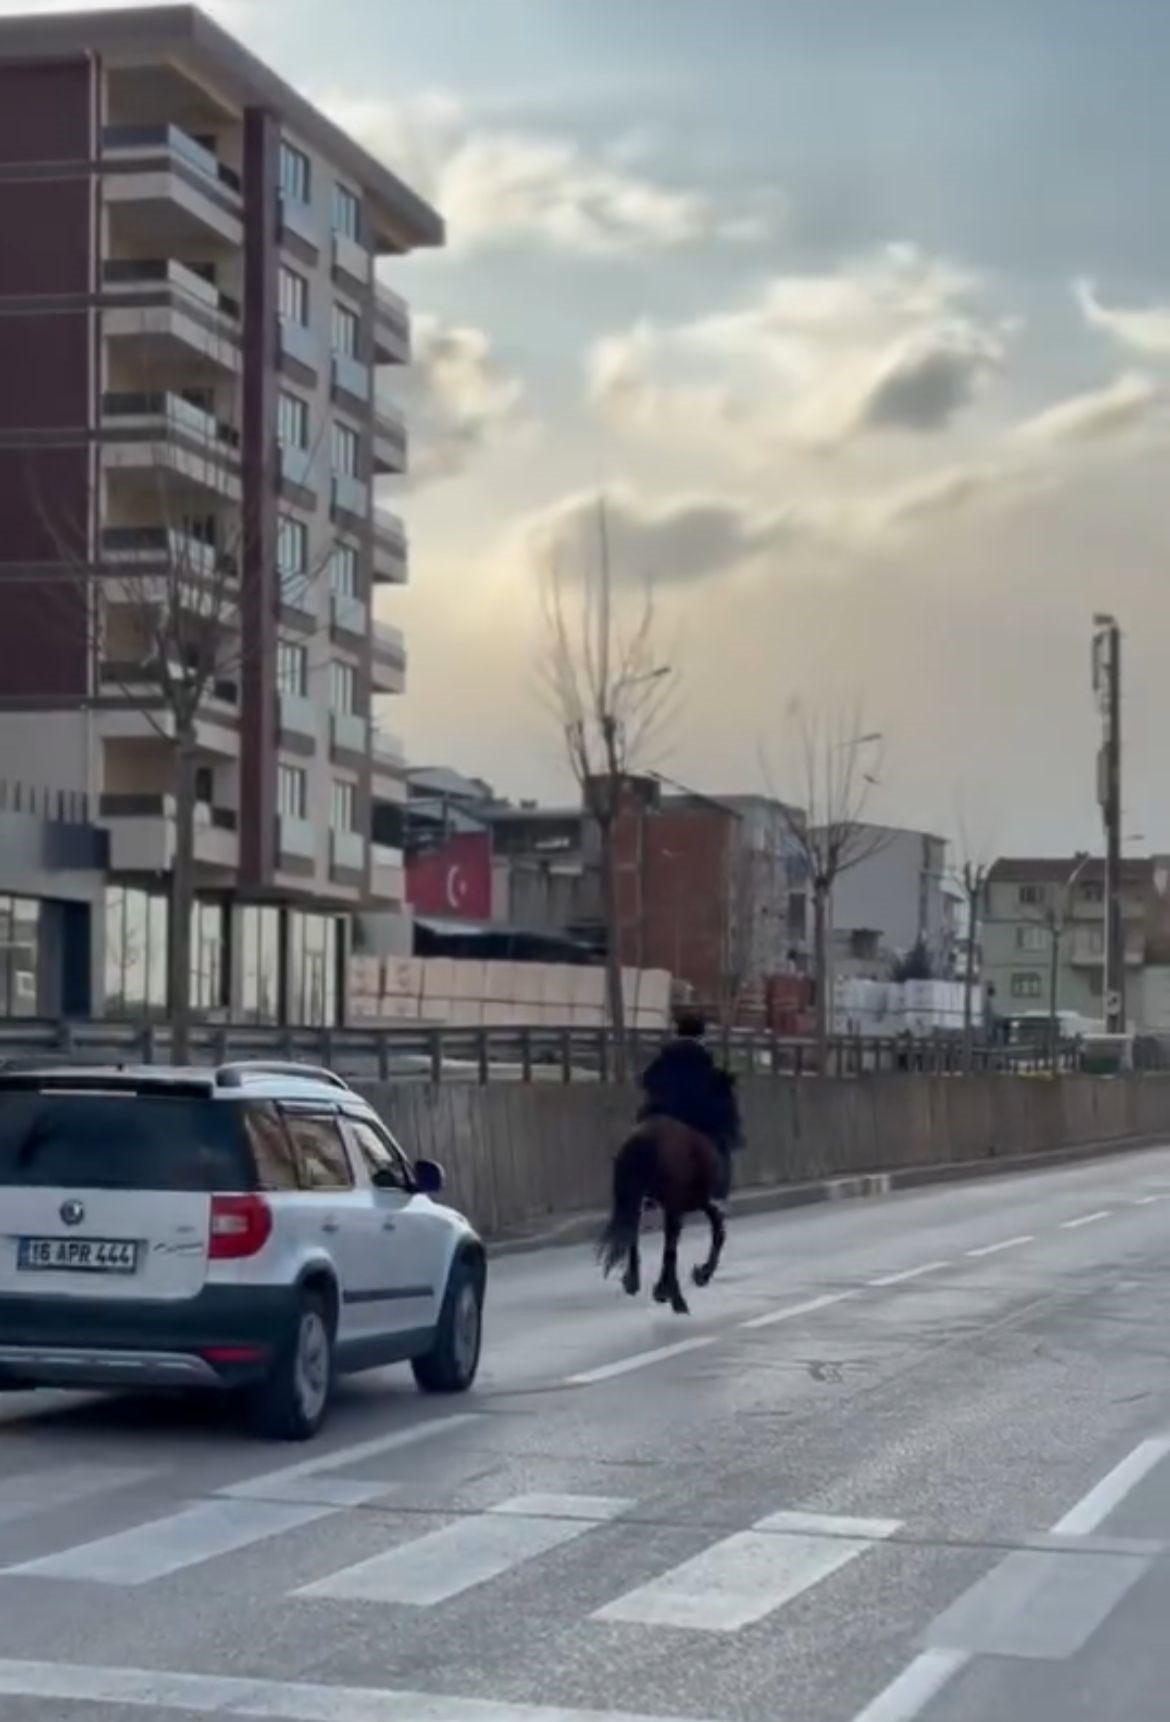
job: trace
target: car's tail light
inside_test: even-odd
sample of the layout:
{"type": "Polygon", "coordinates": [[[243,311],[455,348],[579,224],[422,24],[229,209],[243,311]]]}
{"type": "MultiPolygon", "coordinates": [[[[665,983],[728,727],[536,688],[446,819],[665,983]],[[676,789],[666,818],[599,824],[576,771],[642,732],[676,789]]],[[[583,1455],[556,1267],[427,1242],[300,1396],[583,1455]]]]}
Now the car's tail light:
{"type": "Polygon", "coordinates": [[[211,1201],[208,1254],[211,1260],[241,1259],[258,1253],[271,1235],[273,1224],[271,1209],[263,1197],[255,1194],[213,1195],[211,1201]]]}

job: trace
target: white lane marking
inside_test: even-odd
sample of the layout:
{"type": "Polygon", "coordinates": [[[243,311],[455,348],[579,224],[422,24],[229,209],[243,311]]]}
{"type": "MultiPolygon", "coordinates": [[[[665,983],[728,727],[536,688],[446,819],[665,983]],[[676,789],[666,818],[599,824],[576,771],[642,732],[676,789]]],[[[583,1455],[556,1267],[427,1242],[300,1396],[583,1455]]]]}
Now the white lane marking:
{"type": "Polygon", "coordinates": [[[733,1534],[594,1612],[594,1620],[651,1626],[664,1626],[728,1634],[761,1619],[857,1558],[897,1529],[898,1521],[863,1521],[869,1534],[850,1536],[837,1527],[857,1524],[855,1520],[836,1521],[824,1515],[778,1513],[759,1522],[752,1530],[733,1534]],[[788,1529],[786,1521],[807,1526],[809,1530],[788,1529]]]}
{"type": "Polygon", "coordinates": [[[737,1325],[744,1329],[759,1329],[813,1312],[851,1298],[854,1294],[848,1290],[814,1297],[805,1301],[744,1320],[737,1325]]]}
{"type": "Polygon", "coordinates": [[[971,1660],[965,1652],[936,1649],[922,1652],[855,1718],[855,1722],[913,1722],[927,1705],[971,1660]]]}
{"type": "Polygon", "coordinates": [[[110,1465],[95,1462],[0,1477],[0,1524],[6,1524],[22,1518],[78,1502],[88,1497],[107,1494],[143,1483],[161,1474],[162,1467],[133,1467],[110,1465]]]}
{"type": "Polygon", "coordinates": [[[425,1692],[352,1687],[124,1668],[0,1659],[0,1695],[85,1704],[103,1704],[200,1715],[281,1719],[285,1722],[683,1722],[682,1718],[459,1697],[425,1692]]]}
{"type": "Polygon", "coordinates": [[[629,1500],[605,1497],[516,1497],[485,1513],[415,1539],[300,1588],[294,1594],[303,1597],[389,1602],[422,1607],[435,1605],[498,1576],[613,1519],[631,1505],[629,1500]],[[553,1502],[559,1513],[532,1512],[526,1504],[532,1500],[553,1502]]]}
{"type": "Polygon", "coordinates": [[[212,1500],[146,1524],[3,1569],[2,1573],[43,1578],[80,1580],[119,1586],[141,1585],[309,1523],[336,1511],[331,1505],[301,1506],[256,1501],[212,1500]]]}
{"type": "Polygon", "coordinates": [[[916,1267],[891,1274],[876,1277],[869,1280],[867,1284],[873,1287],[885,1287],[906,1282],[948,1267],[950,1263],[944,1260],[937,1260],[920,1265],[916,1267]]]}
{"type": "Polygon", "coordinates": [[[616,1362],[578,1373],[566,1378],[565,1386],[584,1386],[608,1380],[712,1344],[713,1336],[691,1338],[629,1356],[616,1362]]]}
{"type": "Polygon", "coordinates": [[[422,1442],[431,1440],[480,1420],[483,1414],[467,1412],[429,1420],[391,1433],[324,1453],[319,1456],[247,1479],[215,1491],[219,1495],[234,1498],[266,1498],[273,1489],[282,1490],[289,1484],[304,1478],[358,1463],[422,1442]]]}
{"type": "Polygon", "coordinates": [[[882,1541],[894,1535],[901,1527],[901,1520],[855,1517],[794,1510],[781,1510],[757,1522],[753,1529],[760,1532],[801,1533],[862,1539],[869,1541],[882,1541]]]}
{"type": "Polygon", "coordinates": [[[987,1257],[1034,1241],[1034,1234],[1022,1234],[985,1246],[966,1251],[967,1257],[976,1258],[987,1257]]]}
{"type": "Polygon", "coordinates": [[[1135,1205],[1148,1205],[1163,1199],[1158,1194],[1148,1194],[1131,1199],[1135,1205]]]}
{"type": "Polygon", "coordinates": [[[1096,1222],[1110,1216],[1112,1210],[1099,1210],[1061,1223],[1062,1229],[1076,1229],[1096,1222]]]}
{"type": "Polygon", "coordinates": [[[1052,1527],[1052,1534],[1060,1536],[1084,1536],[1096,1531],[1104,1520],[1136,1485],[1170,1453],[1170,1437],[1147,1439],[1138,1446],[1052,1527]]]}

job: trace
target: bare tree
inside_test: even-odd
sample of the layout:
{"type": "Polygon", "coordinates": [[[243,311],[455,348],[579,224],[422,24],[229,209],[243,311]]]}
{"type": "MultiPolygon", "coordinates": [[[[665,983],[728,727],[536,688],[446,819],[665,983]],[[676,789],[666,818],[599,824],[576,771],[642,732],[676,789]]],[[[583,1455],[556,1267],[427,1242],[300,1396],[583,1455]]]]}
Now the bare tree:
{"type": "Polygon", "coordinates": [[[986,825],[978,838],[973,835],[960,797],[956,797],[955,811],[958,857],[957,865],[950,870],[950,877],[962,894],[966,924],[963,951],[962,983],[963,987],[963,1069],[969,1072],[972,1064],[975,1024],[975,1000],[978,981],[978,957],[988,881],[996,845],[988,836],[986,825]]]}
{"type": "Polygon", "coordinates": [[[243,572],[259,543],[260,500],[248,497],[238,471],[239,432],[208,409],[161,388],[125,398],[128,415],[163,419],[161,431],[151,430],[151,458],[134,469],[134,514],[141,524],[109,527],[91,555],[87,522],[66,520],[41,497],[37,505],[58,559],[57,589],[64,626],[85,626],[95,685],[138,713],[168,749],[174,824],[168,920],[168,1011],[173,1059],[189,1062],[192,1018],[192,926],[196,897],[196,855],[201,724],[217,694],[236,703],[241,674],[279,641],[281,606],[305,607],[312,588],[332,559],[334,541],[305,554],[293,571],[282,573],[268,638],[257,639],[243,572]]]}
{"type": "Polygon", "coordinates": [[[626,1069],[625,1013],[622,976],[622,927],[615,844],[630,777],[645,763],[665,719],[675,684],[674,672],[660,658],[653,591],[646,586],[627,626],[615,605],[609,531],[604,498],[597,507],[597,556],[569,584],[556,561],[549,568],[544,587],[545,630],[539,676],[564,744],[566,758],[599,836],[602,910],[605,931],[608,1015],[614,1039],[616,1075],[621,1079],[626,1069]]]}
{"type": "Polygon", "coordinates": [[[882,736],[864,731],[861,712],[856,706],[843,714],[819,716],[793,702],[798,724],[801,794],[795,804],[777,795],[793,846],[803,860],[813,898],[816,1065],[821,1074],[827,1070],[831,983],[830,936],[832,894],[838,877],[879,853],[891,840],[888,832],[863,821],[871,788],[876,784],[881,760],[866,750],[880,747],[882,736]]]}

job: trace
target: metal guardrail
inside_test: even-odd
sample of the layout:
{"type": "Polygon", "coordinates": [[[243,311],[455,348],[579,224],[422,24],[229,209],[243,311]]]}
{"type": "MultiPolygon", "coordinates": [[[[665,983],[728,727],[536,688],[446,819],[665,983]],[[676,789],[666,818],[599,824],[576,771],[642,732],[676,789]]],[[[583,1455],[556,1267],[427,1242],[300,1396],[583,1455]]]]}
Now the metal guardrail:
{"type": "MultiPolygon", "coordinates": [[[[343,1075],[367,1080],[601,1083],[612,1081],[617,1067],[613,1037],[607,1030],[576,1027],[282,1027],[204,1022],[192,1030],[192,1050],[195,1063],[219,1065],[234,1060],[277,1057],[328,1066],[343,1075]]],[[[960,1037],[942,1036],[911,1041],[838,1037],[829,1041],[826,1075],[842,1078],[876,1074],[1028,1074],[1081,1068],[1079,1043],[1061,1043],[1052,1055],[1048,1046],[976,1045],[966,1058],[960,1037]]],[[[50,1056],[97,1064],[169,1062],[171,1037],[165,1022],[7,1020],[0,1022],[0,1062],[50,1056]]],[[[735,1031],[711,1041],[718,1058],[738,1074],[809,1078],[817,1075],[815,1042],[735,1031]]],[[[661,1044],[661,1034],[635,1031],[627,1035],[627,1070],[639,1072],[661,1044]]]]}

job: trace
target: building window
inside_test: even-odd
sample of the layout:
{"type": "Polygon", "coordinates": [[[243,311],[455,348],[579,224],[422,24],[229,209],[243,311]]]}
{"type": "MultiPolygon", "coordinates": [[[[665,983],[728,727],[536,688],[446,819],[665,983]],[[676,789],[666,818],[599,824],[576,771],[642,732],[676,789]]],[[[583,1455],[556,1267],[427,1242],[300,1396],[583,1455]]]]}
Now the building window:
{"type": "Polygon", "coordinates": [[[32,1017],[37,1015],[41,904],[38,899],[0,894],[0,1017],[32,1017]]]}
{"type": "Polygon", "coordinates": [[[306,450],[309,444],[309,414],[308,403],[301,397],[282,391],[279,398],[277,428],[278,439],[282,446],[306,450]]]}
{"type": "Polygon", "coordinates": [[[358,315],[346,306],[335,302],[333,307],[332,320],[332,341],[334,350],[338,353],[353,359],[358,357],[360,322],[358,315]]]}
{"type": "Polygon", "coordinates": [[[342,597],[356,598],[359,594],[359,556],[356,547],[346,544],[337,544],[332,553],[330,568],[331,586],[334,593],[342,597]]]}
{"type": "Polygon", "coordinates": [[[334,780],[332,786],[331,809],[331,825],[333,830],[341,832],[352,832],[356,830],[356,787],[353,782],[334,780]]]}
{"type": "Polygon", "coordinates": [[[105,986],[107,1015],[118,1017],[162,1016],[167,1005],[167,899],[130,886],[108,886],[106,893],[106,935],[105,986]]]}
{"type": "Polygon", "coordinates": [[[1081,898],[1084,903],[1097,904],[1103,902],[1104,894],[1103,883],[1099,880],[1090,880],[1082,882],[1079,888],[1081,898]]]}
{"type": "Polygon", "coordinates": [[[1035,884],[1023,884],[1018,887],[1018,900],[1021,905],[1032,906],[1037,906],[1042,904],[1044,900],[1044,891],[1042,886],[1035,884]]]}
{"type": "Polygon", "coordinates": [[[352,714],[357,710],[357,680],[354,665],[333,660],[330,665],[330,705],[332,710],[339,713],[352,714]]]}
{"type": "Polygon", "coordinates": [[[308,692],[308,654],[305,645],[283,641],[278,644],[276,680],[278,693],[304,698],[308,692]]]}
{"type": "Polygon", "coordinates": [[[279,276],[279,314],[287,322],[306,327],[309,321],[309,291],[307,278],[282,265],[279,276]]]}
{"type": "Polygon", "coordinates": [[[228,1002],[226,992],[226,947],[224,906],[217,902],[195,902],[192,915],[191,974],[191,1006],[200,1013],[219,1010],[228,1002]]]}
{"type": "Polygon", "coordinates": [[[303,820],[307,815],[307,774],[302,768],[281,764],[278,771],[277,794],[278,811],[281,816],[303,820]]]}
{"type": "Polygon", "coordinates": [[[288,978],[287,1019],[291,1025],[323,1026],[337,1022],[338,1002],[338,972],[343,952],[340,923],[332,916],[290,911],[288,916],[287,969],[288,978]]]}
{"type": "Polygon", "coordinates": [[[358,478],[359,438],[358,433],[350,426],[335,422],[332,427],[332,449],[333,469],[335,473],[358,478]]]}
{"type": "Polygon", "coordinates": [[[240,1018],[244,1022],[274,1024],[280,1019],[280,911],[273,907],[247,906],[240,910],[238,924],[241,957],[240,976],[240,1018]]]}
{"type": "Polygon", "coordinates": [[[277,567],[282,576],[305,574],[308,563],[308,530],[306,524],[293,516],[283,514],[279,517],[277,536],[277,567]]]}
{"type": "Polygon", "coordinates": [[[1048,931],[1044,926],[1017,925],[1015,938],[1016,950],[1030,952],[1042,951],[1047,948],[1049,937],[1048,931]]]}
{"type": "Polygon", "coordinates": [[[1014,999],[1040,999],[1043,993],[1043,983],[1041,974],[1031,972],[1017,972],[1011,976],[1011,994],[1014,999]]]}
{"type": "Polygon", "coordinates": [[[335,232],[355,242],[360,240],[360,200],[353,192],[343,185],[335,182],[333,196],[333,225],[335,232]]]}
{"type": "Polygon", "coordinates": [[[279,176],[281,194],[286,198],[302,204],[310,203],[311,187],[311,164],[307,155],[286,140],[281,140],[279,176]]]}

